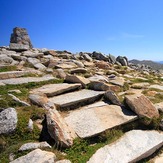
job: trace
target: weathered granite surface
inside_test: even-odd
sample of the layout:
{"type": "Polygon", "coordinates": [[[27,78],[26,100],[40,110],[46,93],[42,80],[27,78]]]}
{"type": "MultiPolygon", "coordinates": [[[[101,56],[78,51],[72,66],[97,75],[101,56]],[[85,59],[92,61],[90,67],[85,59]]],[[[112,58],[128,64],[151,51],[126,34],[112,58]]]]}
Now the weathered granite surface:
{"type": "Polygon", "coordinates": [[[158,131],[148,131],[136,130],[132,130],[128,132],[125,135],[117,141],[109,145],[107,145],[103,147],[96,151],[96,152],[90,159],[87,163],[121,163],[136,162],[142,159],[147,157],[153,153],[159,148],[163,145],[163,135],[162,131],[160,134],[158,131]]]}
{"type": "Polygon", "coordinates": [[[91,107],[91,104],[90,107],[84,107],[79,110],[71,111],[67,117],[65,117],[65,120],[69,126],[71,126],[79,137],[82,138],[90,137],[100,133],[108,129],[127,123],[136,119],[137,119],[137,116],[132,112],[124,108],[122,108],[119,106],[114,105],[98,106],[91,107]]]}

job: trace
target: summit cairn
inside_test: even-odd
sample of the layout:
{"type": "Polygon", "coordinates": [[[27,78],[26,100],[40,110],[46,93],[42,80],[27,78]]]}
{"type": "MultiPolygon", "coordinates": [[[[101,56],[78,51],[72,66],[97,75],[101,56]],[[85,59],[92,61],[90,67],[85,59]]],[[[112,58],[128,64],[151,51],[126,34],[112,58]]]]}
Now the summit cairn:
{"type": "Polygon", "coordinates": [[[33,48],[33,47],[30,40],[29,36],[26,29],[24,28],[15,27],[13,30],[13,33],[11,34],[10,41],[10,48],[11,50],[20,51],[29,50],[27,49],[33,48]]]}

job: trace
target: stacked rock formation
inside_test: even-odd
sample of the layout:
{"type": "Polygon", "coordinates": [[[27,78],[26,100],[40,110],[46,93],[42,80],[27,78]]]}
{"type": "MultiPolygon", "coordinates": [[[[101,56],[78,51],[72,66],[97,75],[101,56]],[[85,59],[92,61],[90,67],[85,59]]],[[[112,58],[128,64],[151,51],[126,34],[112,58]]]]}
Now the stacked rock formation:
{"type": "Polygon", "coordinates": [[[20,51],[27,50],[33,47],[28,34],[26,29],[24,28],[15,27],[13,30],[13,33],[11,34],[10,43],[10,49],[20,51]]]}

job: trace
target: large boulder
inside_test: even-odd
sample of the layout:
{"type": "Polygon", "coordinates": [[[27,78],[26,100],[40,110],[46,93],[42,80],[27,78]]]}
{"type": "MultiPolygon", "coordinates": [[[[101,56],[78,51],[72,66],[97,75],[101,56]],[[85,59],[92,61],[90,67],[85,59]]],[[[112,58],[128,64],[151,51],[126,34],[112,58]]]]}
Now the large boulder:
{"type": "Polygon", "coordinates": [[[126,103],[130,108],[132,110],[141,117],[146,117],[150,118],[159,117],[159,113],[157,109],[156,109],[152,103],[148,98],[141,94],[135,94],[133,95],[129,95],[125,96],[125,101],[126,103]]]}
{"type": "Polygon", "coordinates": [[[115,64],[116,62],[116,57],[110,54],[109,55],[109,59],[110,63],[115,64]]]}
{"type": "Polygon", "coordinates": [[[11,34],[10,41],[10,49],[18,51],[22,51],[27,50],[33,47],[30,40],[29,36],[26,29],[24,28],[15,27],[13,30],[13,33],[11,34]]]}
{"type": "Polygon", "coordinates": [[[0,112],[0,134],[7,134],[13,132],[16,128],[18,119],[17,118],[17,113],[15,109],[13,108],[8,108],[0,112]]]}
{"type": "Polygon", "coordinates": [[[98,60],[108,61],[109,59],[103,54],[99,52],[94,51],[92,54],[92,57],[98,60]]]}
{"type": "Polygon", "coordinates": [[[122,66],[128,66],[128,61],[127,57],[118,56],[116,59],[116,61],[120,63],[122,66]]]}
{"type": "Polygon", "coordinates": [[[45,107],[47,110],[48,108],[47,114],[46,112],[47,125],[48,131],[51,137],[55,140],[57,144],[59,144],[63,147],[69,147],[73,145],[73,139],[76,137],[74,132],[69,127],[59,113],[55,108],[54,106],[50,107],[48,103],[45,107]],[[52,108],[54,109],[51,109],[52,108]]]}

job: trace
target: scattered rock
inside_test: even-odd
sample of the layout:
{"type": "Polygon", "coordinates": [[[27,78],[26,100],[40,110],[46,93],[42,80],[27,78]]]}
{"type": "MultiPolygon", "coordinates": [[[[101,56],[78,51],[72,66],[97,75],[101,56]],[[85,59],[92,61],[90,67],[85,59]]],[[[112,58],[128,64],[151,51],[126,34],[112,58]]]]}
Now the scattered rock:
{"type": "Polygon", "coordinates": [[[29,97],[30,101],[34,104],[42,107],[43,106],[48,102],[48,99],[46,95],[42,93],[39,94],[39,93],[35,94],[30,94],[29,97]]]}
{"type": "Polygon", "coordinates": [[[136,83],[132,84],[131,88],[140,89],[147,88],[151,85],[149,83],[145,82],[143,83],[136,83]]]}
{"type": "Polygon", "coordinates": [[[103,75],[99,75],[95,74],[95,75],[88,78],[91,82],[97,82],[95,81],[104,82],[108,83],[109,81],[107,77],[103,75]]]}
{"type": "Polygon", "coordinates": [[[67,78],[66,77],[66,74],[63,69],[56,69],[57,73],[57,77],[63,79],[67,78]]]}
{"type": "Polygon", "coordinates": [[[159,117],[159,113],[157,109],[156,109],[152,103],[148,98],[141,94],[135,94],[133,95],[129,95],[125,96],[125,101],[126,103],[130,108],[132,110],[141,117],[146,117],[150,118],[159,117]]]}
{"type": "Polygon", "coordinates": [[[99,62],[95,62],[95,66],[99,68],[99,69],[103,69],[106,70],[111,67],[110,66],[107,62],[101,61],[97,61],[99,62]]]}
{"type": "Polygon", "coordinates": [[[8,93],[15,93],[20,94],[22,92],[20,90],[16,89],[12,90],[9,90],[8,93]]]}
{"type": "Polygon", "coordinates": [[[26,102],[23,101],[18,98],[12,94],[8,94],[12,99],[18,103],[19,103],[23,106],[32,106],[26,102]]]}
{"type": "Polygon", "coordinates": [[[19,148],[19,151],[23,151],[28,150],[40,148],[51,148],[51,146],[46,142],[30,142],[32,143],[27,143],[23,145],[19,148]]]}
{"type": "Polygon", "coordinates": [[[107,91],[105,94],[105,99],[109,101],[113,104],[121,106],[122,105],[117,95],[112,91],[107,91]]]}
{"type": "Polygon", "coordinates": [[[18,119],[17,118],[17,113],[15,109],[13,108],[7,108],[0,112],[0,134],[7,134],[13,132],[16,128],[18,119]]]}
{"type": "Polygon", "coordinates": [[[90,81],[84,77],[75,75],[71,75],[67,74],[66,77],[65,81],[73,83],[81,83],[84,89],[90,82],[90,81]]]}
{"type": "Polygon", "coordinates": [[[56,157],[54,153],[45,151],[38,149],[36,149],[32,151],[26,155],[20,157],[15,160],[10,162],[11,163],[30,163],[28,162],[33,163],[46,163],[44,162],[49,163],[54,163],[56,159],[56,157]]]}
{"type": "Polygon", "coordinates": [[[80,53],[81,57],[82,55],[84,59],[89,62],[92,62],[94,60],[86,53],[80,53]]]}
{"type": "Polygon", "coordinates": [[[71,75],[72,74],[77,73],[86,73],[87,71],[87,69],[83,68],[78,68],[70,70],[71,75]]]}
{"type": "Polygon", "coordinates": [[[97,91],[106,91],[111,90],[116,92],[120,91],[120,87],[119,86],[106,83],[98,81],[94,81],[96,82],[91,82],[89,85],[90,88],[97,91]]]}
{"type": "Polygon", "coordinates": [[[114,78],[108,82],[112,83],[111,84],[117,85],[123,87],[125,82],[126,81],[122,78],[118,77],[114,78]]]}
{"type": "Polygon", "coordinates": [[[82,62],[75,60],[72,61],[80,68],[84,68],[84,64],[82,62]]]}

